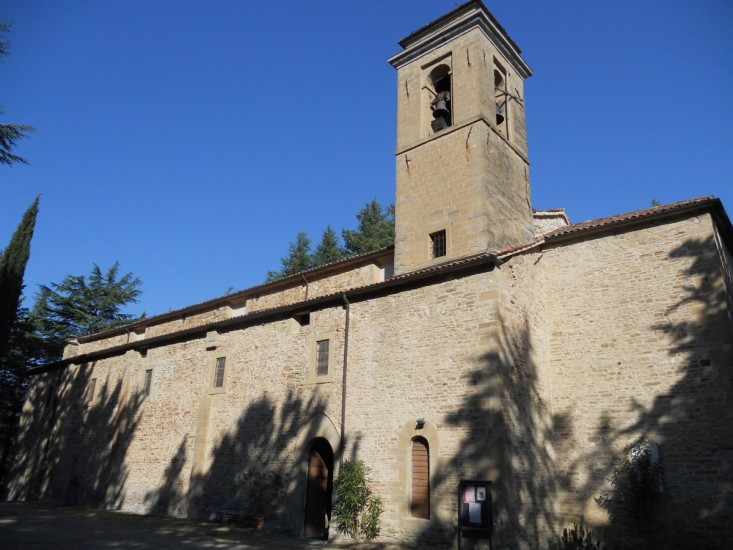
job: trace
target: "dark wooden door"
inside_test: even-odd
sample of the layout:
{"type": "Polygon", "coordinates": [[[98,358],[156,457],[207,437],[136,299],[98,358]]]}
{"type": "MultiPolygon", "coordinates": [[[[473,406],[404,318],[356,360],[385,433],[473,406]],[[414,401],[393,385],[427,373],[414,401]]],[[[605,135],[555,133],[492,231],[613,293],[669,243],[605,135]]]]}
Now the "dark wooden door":
{"type": "Polygon", "coordinates": [[[422,438],[417,438],[413,440],[412,449],[412,473],[411,508],[411,516],[419,518],[426,519],[430,518],[429,455],[427,441],[422,438]]]}
{"type": "Polygon", "coordinates": [[[309,452],[308,464],[306,496],[304,530],[304,537],[311,538],[328,539],[328,521],[330,516],[333,458],[333,454],[327,441],[313,443],[309,452]]]}

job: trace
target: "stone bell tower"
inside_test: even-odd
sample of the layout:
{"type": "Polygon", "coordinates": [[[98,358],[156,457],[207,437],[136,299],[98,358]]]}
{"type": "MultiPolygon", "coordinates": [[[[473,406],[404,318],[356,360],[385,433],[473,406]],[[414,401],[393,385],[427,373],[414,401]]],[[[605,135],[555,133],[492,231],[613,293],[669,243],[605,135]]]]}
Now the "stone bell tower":
{"type": "Polygon", "coordinates": [[[399,44],[405,49],[388,60],[398,70],[398,106],[397,113],[395,274],[404,273],[450,260],[530,240],[533,236],[529,181],[523,81],[531,75],[531,71],[520,55],[520,50],[480,0],[472,0],[406,37],[399,44]]]}

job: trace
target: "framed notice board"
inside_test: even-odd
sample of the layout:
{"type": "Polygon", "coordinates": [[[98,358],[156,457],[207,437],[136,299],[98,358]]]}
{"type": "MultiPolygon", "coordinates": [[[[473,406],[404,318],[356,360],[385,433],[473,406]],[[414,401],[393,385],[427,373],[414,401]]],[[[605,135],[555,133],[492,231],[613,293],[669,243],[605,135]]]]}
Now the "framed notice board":
{"type": "Polygon", "coordinates": [[[458,514],[459,536],[459,548],[463,547],[461,541],[464,536],[468,538],[490,538],[492,533],[493,521],[491,486],[491,482],[487,480],[460,480],[458,491],[458,514]]]}

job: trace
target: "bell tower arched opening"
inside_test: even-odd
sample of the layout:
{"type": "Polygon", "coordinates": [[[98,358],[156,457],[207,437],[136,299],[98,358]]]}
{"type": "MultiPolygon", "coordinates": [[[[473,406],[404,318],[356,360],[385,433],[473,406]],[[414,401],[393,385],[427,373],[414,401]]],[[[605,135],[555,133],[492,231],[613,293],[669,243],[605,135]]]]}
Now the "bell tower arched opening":
{"type": "Polygon", "coordinates": [[[518,47],[495,20],[482,3],[476,0],[464,4],[446,16],[411,34],[399,43],[405,49],[388,60],[398,70],[394,275],[400,275],[455,259],[493,251],[527,242],[534,237],[523,93],[524,80],[531,75],[518,47]]]}
{"type": "Polygon", "coordinates": [[[434,93],[434,97],[430,103],[433,119],[431,126],[434,133],[452,125],[453,118],[452,113],[452,88],[450,67],[444,63],[436,67],[430,72],[429,77],[430,84],[434,93]]]}
{"type": "Polygon", "coordinates": [[[495,112],[496,115],[495,120],[497,130],[505,137],[507,137],[507,113],[508,97],[506,85],[506,74],[503,68],[502,68],[495,59],[494,66],[494,90],[495,112]]]}

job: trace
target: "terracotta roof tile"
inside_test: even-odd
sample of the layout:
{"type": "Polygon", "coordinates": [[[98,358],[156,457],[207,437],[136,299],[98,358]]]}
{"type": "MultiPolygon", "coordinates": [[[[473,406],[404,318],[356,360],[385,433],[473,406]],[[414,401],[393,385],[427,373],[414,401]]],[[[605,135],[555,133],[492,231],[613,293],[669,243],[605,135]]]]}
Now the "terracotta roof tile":
{"type": "MultiPolygon", "coordinates": [[[[587,221],[562,227],[539,236],[529,241],[444,262],[392,277],[386,281],[357,287],[352,287],[330,294],[304,301],[298,301],[263,310],[257,310],[258,314],[290,307],[297,303],[306,306],[310,303],[329,299],[358,291],[365,291],[390,286],[401,281],[420,278],[430,274],[489,261],[498,257],[502,259],[542,244],[562,240],[567,236],[610,228],[616,225],[702,206],[711,206],[720,202],[711,195],[692,199],[587,221]]],[[[351,257],[340,261],[269,282],[254,286],[238,292],[195,304],[163,314],[144,319],[141,323],[146,323],[217,303],[285,282],[298,280],[303,276],[373,255],[377,256],[388,252],[392,247],[388,247],[377,251],[351,257]]],[[[80,341],[99,339],[139,323],[133,323],[126,326],[79,338],[80,341]]]]}
{"type": "Polygon", "coordinates": [[[711,196],[705,196],[696,198],[634,211],[578,223],[556,229],[544,235],[545,241],[549,241],[555,237],[576,233],[592,229],[604,228],[622,222],[637,220],[655,215],[669,213],[711,203],[716,200],[711,196]]]}

